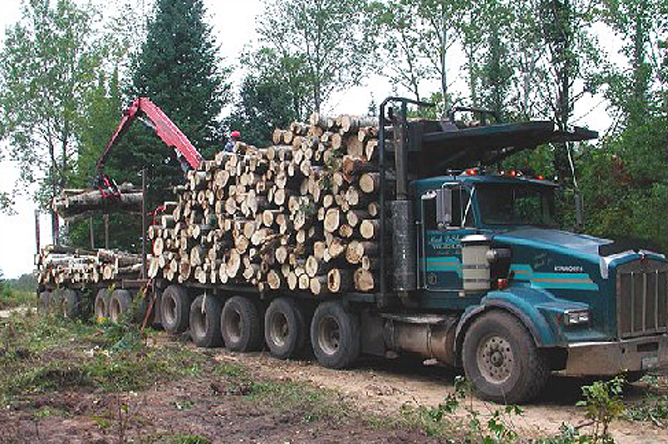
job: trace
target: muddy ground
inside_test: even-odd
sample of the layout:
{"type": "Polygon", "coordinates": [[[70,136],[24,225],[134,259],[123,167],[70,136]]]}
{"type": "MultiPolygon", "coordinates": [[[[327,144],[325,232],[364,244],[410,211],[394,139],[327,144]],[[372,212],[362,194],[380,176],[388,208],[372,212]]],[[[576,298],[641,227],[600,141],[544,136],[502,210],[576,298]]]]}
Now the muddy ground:
{"type": "MultiPolygon", "coordinates": [[[[419,359],[390,360],[364,357],[353,370],[331,370],[320,367],[308,355],[304,360],[282,361],[272,358],[267,352],[239,354],[220,349],[198,350],[189,342],[175,341],[162,332],[149,338],[149,347],[182,347],[202,358],[201,369],[195,374],[158,383],[148,389],[135,392],[110,393],[87,387],[68,386],[47,393],[25,394],[8,408],[0,409],[0,444],[19,443],[205,443],[200,437],[216,443],[246,442],[261,443],[365,443],[444,442],[448,439],[429,436],[425,429],[403,420],[407,406],[413,410],[438,406],[446,395],[453,393],[456,373],[443,367],[426,365],[419,359]],[[239,375],[235,369],[243,369],[249,373],[239,375]],[[220,366],[234,370],[220,372],[220,366]],[[319,392],[328,394],[321,399],[319,392]]],[[[538,401],[524,408],[523,414],[506,418],[508,424],[524,438],[539,438],[555,434],[563,422],[581,427],[582,432],[588,431],[583,407],[574,407],[580,396],[583,380],[554,377],[538,401]]],[[[618,419],[611,427],[616,442],[623,444],[668,443],[668,431],[657,421],[632,422],[618,419]]],[[[632,384],[625,390],[624,399],[631,404],[645,399],[649,393],[664,395],[668,392],[664,376],[632,384]]],[[[466,405],[479,413],[484,422],[498,406],[468,397],[466,405]]],[[[465,411],[460,409],[451,419],[465,419],[465,411]]]]}

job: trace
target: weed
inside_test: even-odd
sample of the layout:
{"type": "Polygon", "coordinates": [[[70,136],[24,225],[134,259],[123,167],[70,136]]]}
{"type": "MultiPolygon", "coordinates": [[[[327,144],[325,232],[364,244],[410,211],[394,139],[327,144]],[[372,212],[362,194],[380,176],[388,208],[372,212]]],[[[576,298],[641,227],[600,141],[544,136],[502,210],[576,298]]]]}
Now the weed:
{"type": "Polygon", "coordinates": [[[668,395],[659,396],[651,394],[647,396],[640,402],[627,406],[623,414],[624,418],[631,421],[649,421],[660,427],[666,427],[668,418],[668,395]]]}
{"type": "Polygon", "coordinates": [[[211,444],[211,441],[207,438],[203,437],[199,435],[193,435],[187,434],[189,435],[178,435],[173,438],[172,442],[175,444],[211,444]]]}
{"type": "Polygon", "coordinates": [[[609,426],[611,422],[619,417],[624,411],[624,405],[622,401],[622,395],[623,387],[625,382],[623,377],[619,376],[609,381],[596,381],[591,385],[582,387],[582,391],[584,399],[576,404],[576,405],[585,407],[586,415],[593,423],[594,429],[591,439],[591,443],[614,443],[614,440],[609,433],[609,426]]]}

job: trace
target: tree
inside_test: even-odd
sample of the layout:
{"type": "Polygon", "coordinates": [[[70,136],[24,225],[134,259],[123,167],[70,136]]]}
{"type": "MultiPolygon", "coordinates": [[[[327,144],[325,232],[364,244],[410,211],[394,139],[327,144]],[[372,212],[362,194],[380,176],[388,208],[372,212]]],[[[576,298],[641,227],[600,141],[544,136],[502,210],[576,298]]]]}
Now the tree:
{"type": "MultiPolygon", "coordinates": [[[[539,16],[542,22],[542,41],[547,49],[547,61],[543,69],[539,71],[541,88],[540,92],[551,117],[560,129],[564,130],[568,128],[576,102],[585,95],[592,92],[591,78],[594,74],[599,61],[599,51],[593,37],[589,32],[592,21],[592,12],[591,8],[596,0],[542,0],[539,5],[539,16]],[[576,91],[577,82],[582,82],[582,87],[576,91]]],[[[572,178],[571,170],[570,147],[565,142],[554,146],[554,169],[558,180],[564,186],[568,186],[572,178]]]]}
{"type": "MultiPolygon", "coordinates": [[[[26,186],[37,182],[39,187],[35,196],[45,208],[52,197],[67,185],[72,171],[76,149],[75,137],[81,129],[80,121],[83,98],[94,86],[95,74],[100,67],[103,54],[102,47],[91,27],[96,17],[94,10],[77,7],[71,0],[60,0],[55,3],[49,0],[30,0],[24,4],[21,21],[6,31],[5,47],[0,58],[0,116],[2,123],[0,134],[10,140],[9,156],[20,165],[20,183],[26,186]]],[[[52,228],[54,241],[58,242],[58,217],[52,213],[52,228]]],[[[3,206],[7,204],[5,195],[3,206]]]]}
{"type": "Polygon", "coordinates": [[[365,76],[365,68],[371,56],[371,40],[368,34],[369,28],[364,25],[365,18],[364,9],[367,1],[357,0],[266,0],[266,13],[259,19],[258,30],[263,46],[275,50],[280,60],[302,61],[305,74],[304,82],[309,94],[309,110],[319,112],[322,106],[332,92],[345,89],[360,82],[365,76]]]}
{"type": "Polygon", "coordinates": [[[459,40],[465,7],[467,3],[460,0],[420,0],[413,2],[406,0],[407,3],[415,3],[417,10],[417,14],[424,27],[420,48],[421,52],[426,56],[435,72],[439,81],[443,110],[451,108],[450,95],[448,88],[448,52],[455,43],[459,40]]]}
{"type": "Polygon", "coordinates": [[[393,84],[406,89],[411,92],[415,99],[420,101],[422,97],[420,88],[423,82],[433,76],[434,70],[419,47],[422,37],[414,3],[401,0],[393,0],[388,2],[374,2],[368,9],[374,18],[374,25],[377,31],[378,60],[382,61],[384,69],[393,84]]]}
{"type": "Polygon", "coordinates": [[[304,65],[300,60],[279,57],[275,50],[268,48],[262,48],[251,54],[247,54],[242,58],[242,62],[249,71],[242,82],[239,99],[230,117],[226,119],[226,126],[231,130],[239,130],[244,141],[259,146],[266,146],[272,143],[272,133],[274,128],[286,128],[291,121],[303,120],[307,113],[305,96],[307,92],[304,65]]]}
{"type": "MultiPolygon", "coordinates": [[[[157,0],[154,13],[147,26],[147,38],[140,50],[133,58],[130,84],[126,89],[126,95],[132,97],[147,96],[162,109],[186,135],[205,158],[210,158],[217,151],[221,139],[219,116],[228,99],[229,86],[226,80],[229,71],[221,68],[218,50],[211,33],[211,27],[203,21],[206,13],[202,0],[186,0],[175,2],[167,0],[157,0]]],[[[117,181],[124,180],[135,182],[139,180],[137,174],[142,168],[148,168],[150,176],[150,196],[153,203],[162,202],[169,194],[169,187],[182,181],[184,176],[174,156],[149,130],[135,124],[128,134],[115,150],[108,163],[111,170],[118,173],[117,181]]]]}

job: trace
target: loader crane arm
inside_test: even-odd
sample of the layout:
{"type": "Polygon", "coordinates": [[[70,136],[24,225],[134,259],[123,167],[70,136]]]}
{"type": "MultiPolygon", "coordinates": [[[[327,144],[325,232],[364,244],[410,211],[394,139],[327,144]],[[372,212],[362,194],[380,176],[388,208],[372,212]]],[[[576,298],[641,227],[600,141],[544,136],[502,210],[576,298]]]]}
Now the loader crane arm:
{"type": "Polygon", "coordinates": [[[202,156],[183,133],[160,108],[147,98],[141,97],[133,101],[131,105],[126,109],[120,123],[111,137],[98,160],[96,167],[98,182],[102,182],[106,179],[109,180],[103,173],[105,163],[111,151],[121,137],[138,117],[141,120],[154,130],[156,135],[168,146],[174,149],[184,170],[196,168],[202,160],[202,156]]]}

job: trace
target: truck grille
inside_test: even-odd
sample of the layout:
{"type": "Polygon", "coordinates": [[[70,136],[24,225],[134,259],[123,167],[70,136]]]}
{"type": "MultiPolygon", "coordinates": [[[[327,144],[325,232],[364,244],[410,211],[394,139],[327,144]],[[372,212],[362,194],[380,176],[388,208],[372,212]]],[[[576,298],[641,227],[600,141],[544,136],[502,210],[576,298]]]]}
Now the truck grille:
{"type": "Polygon", "coordinates": [[[652,334],[663,333],[667,331],[668,318],[668,264],[656,261],[646,260],[638,260],[619,266],[617,270],[616,293],[617,293],[618,323],[619,334],[621,338],[626,338],[652,334]]]}

